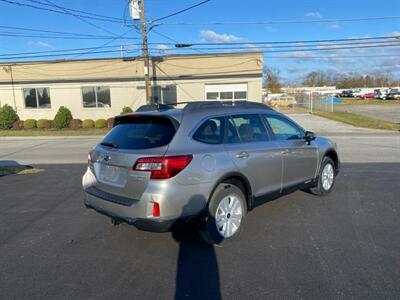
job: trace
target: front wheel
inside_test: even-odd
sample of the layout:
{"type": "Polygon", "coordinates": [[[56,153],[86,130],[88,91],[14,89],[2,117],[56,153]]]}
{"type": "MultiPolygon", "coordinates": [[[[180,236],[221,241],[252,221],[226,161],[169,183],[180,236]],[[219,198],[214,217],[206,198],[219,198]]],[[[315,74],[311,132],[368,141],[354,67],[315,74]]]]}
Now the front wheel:
{"type": "Polygon", "coordinates": [[[247,209],[245,196],[242,190],[236,185],[229,183],[221,183],[216,188],[211,198],[209,203],[207,215],[203,223],[200,228],[200,234],[204,241],[213,245],[219,245],[226,244],[236,238],[237,238],[243,225],[244,220],[247,209]]]}
{"type": "Polygon", "coordinates": [[[311,189],[311,192],[317,195],[325,195],[331,192],[335,182],[336,171],[335,170],[335,165],[332,159],[328,157],[324,157],[321,166],[318,178],[317,186],[311,189]]]}

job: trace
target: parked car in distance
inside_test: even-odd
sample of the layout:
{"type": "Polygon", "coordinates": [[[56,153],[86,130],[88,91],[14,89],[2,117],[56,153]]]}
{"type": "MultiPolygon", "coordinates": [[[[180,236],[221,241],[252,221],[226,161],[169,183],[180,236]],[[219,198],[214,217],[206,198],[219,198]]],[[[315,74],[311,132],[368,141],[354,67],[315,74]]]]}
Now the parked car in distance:
{"type": "Polygon", "coordinates": [[[399,100],[400,98],[400,93],[390,93],[386,96],[386,100],[399,100]]]}
{"type": "Polygon", "coordinates": [[[342,98],[350,98],[354,97],[352,90],[345,90],[343,91],[337,95],[337,97],[342,98]]]}
{"type": "Polygon", "coordinates": [[[394,88],[390,88],[392,89],[389,89],[385,96],[385,100],[399,100],[400,98],[400,89],[394,88]]]}
{"type": "Polygon", "coordinates": [[[374,94],[374,99],[379,99],[377,100],[382,99],[383,99],[384,95],[381,91],[380,89],[375,89],[374,92],[375,96],[374,94]]]}
{"type": "Polygon", "coordinates": [[[352,91],[353,97],[357,98],[361,98],[362,96],[362,91],[359,87],[358,89],[353,89],[352,91]]]}
{"type": "Polygon", "coordinates": [[[291,107],[296,104],[296,100],[295,97],[287,95],[282,95],[276,98],[272,98],[272,99],[268,101],[268,104],[273,107],[291,107]]]}
{"type": "Polygon", "coordinates": [[[371,93],[366,93],[361,96],[361,99],[374,99],[376,94],[374,93],[376,92],[369,92],[371,93]]]}
{"type": "Polygon", "coordinates": [[[84,201],[85,206],[112,218],[114,224],[125,222],[143,230],[159,232],[172,230],[189,222],[195,223],[203,239],[210,244],[222,244],[237,238],[246,218],[247,212],[267,201],[298,189],[308,189],[318,195],[325,195],[332,191],[340,165],[336,144],[329,140],[304,129],[288,117],[263,104],[246,101],[225,102],[215,101],[189,102],[182,110],[166,105],[148,105],[140,108],[134,113],[116,116],[113,128],[88,155],[88,167],[83,177],[84,201]]]}

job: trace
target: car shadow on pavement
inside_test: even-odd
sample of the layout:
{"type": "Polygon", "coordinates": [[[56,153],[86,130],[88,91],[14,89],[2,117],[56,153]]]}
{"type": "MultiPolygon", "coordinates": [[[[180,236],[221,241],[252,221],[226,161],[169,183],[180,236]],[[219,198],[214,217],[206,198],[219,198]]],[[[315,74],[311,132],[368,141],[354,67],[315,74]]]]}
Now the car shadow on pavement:
{"type": "MultiPolygon", "coordinates": [[[[219,271],[217,259],[214,246],[207,244],[202,240],[197,232],[197,227],[195,221],[181,226],[172,232],[173,237],[179,245],[179,249],[177,267],[176,277],[175,300],[188,299],[222,299],[220,291],[220,284],[219,271]]],[[[185,208],[190,206],[197,199],[191,199],[188,205],[184,207],[183,212],[185,212],[185,208]]]]}

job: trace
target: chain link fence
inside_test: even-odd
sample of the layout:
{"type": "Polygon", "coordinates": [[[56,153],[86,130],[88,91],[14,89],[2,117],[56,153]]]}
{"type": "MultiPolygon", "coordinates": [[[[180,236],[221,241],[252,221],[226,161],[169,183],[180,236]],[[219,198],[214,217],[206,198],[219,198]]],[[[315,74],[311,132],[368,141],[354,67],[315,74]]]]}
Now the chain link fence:
{"type": "Polygon", "coordinates": [[[311,113],[314,111],[322,111],[333,112],[334,110],[335,99],[336,99],[334,95],[322,95],[315,93],[308,94],[306,93],[297,93],[295,94],[290,94],[282,96],[278,98],[269,100],[269,104],[275,108],[278,111],[285,113],[311,113]]]}

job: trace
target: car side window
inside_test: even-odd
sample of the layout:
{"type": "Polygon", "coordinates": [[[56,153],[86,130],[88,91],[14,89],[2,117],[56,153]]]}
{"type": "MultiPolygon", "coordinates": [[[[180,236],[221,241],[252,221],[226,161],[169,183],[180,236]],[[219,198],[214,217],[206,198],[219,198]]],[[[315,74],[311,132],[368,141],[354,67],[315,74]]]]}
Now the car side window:
{"type": "Polygon", "coordinates": [[[223,143],[224,129],[224,117],[214,117],[204,121],[196,131],[193,136],[193,138],[197,141],[208,144],[219,144],[223,143]]]}
{"type": "Polygon", "coordinates": [[[268,135],[264,125],[258,115],[254,114],[250,114],[246,115],[234,115],[228,118],[227,139],[228,143],[243,143],[264,141],[268,141],[268,135]]]}
{"type": "Polygon", "coordinates": [[[298,127],[293,124],[289,121],[281,117],[272,115],[265,115],[264,117],[265,119],[268,123],[276,138],[276,140],[285,140],[302,139],[304,135],[304,132],[298,127]]]}

